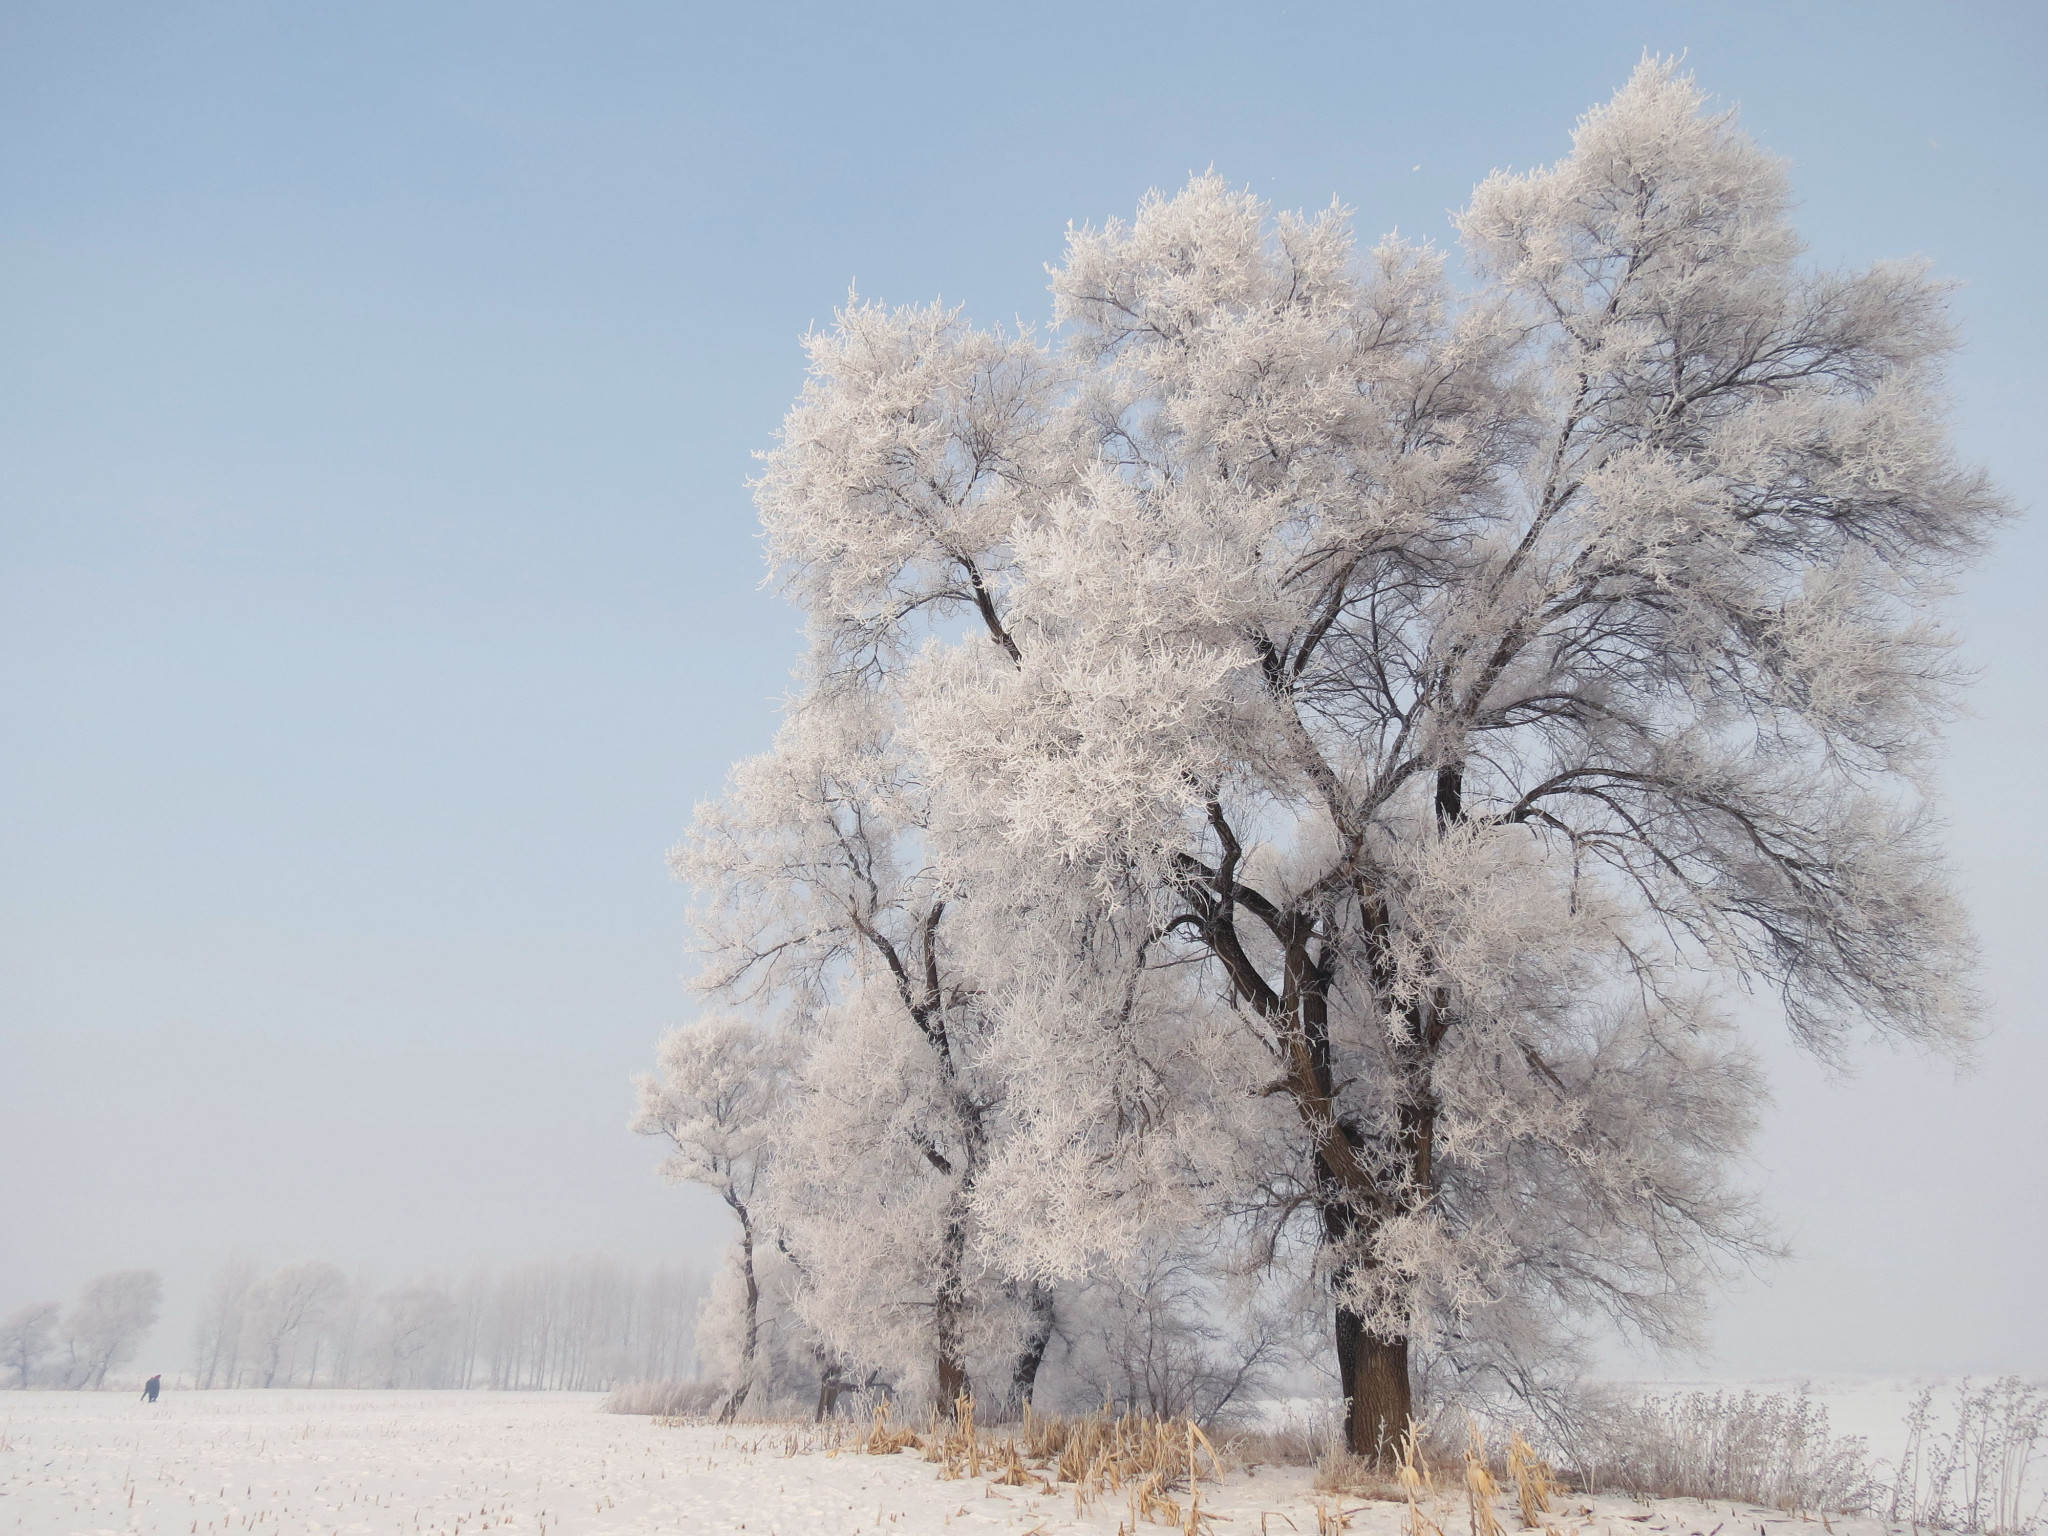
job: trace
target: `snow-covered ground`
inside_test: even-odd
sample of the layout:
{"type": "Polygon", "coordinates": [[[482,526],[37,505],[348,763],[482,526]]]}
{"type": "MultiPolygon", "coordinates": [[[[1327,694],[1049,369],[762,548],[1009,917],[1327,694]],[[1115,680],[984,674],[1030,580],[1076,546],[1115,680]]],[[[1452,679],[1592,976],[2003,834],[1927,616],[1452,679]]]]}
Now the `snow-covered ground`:
{"type": "MultiPolygon", "coordinates": [[[[596,1394],[291,1390],[173,1393],[153,1407],[117,1393],[0,1392],[0,1536],[94,1536],[99,1533],[193,1536],[458,1536],[490,1530],[513,1536],[743,1532],[750,1536],[973,1533],[1112,1535],[1132,1512],[1114,1495],[1078,1516],[1070,1487],[1045,1495],[977,1479],[945,1480],[921,1457],[802,1451],[800,1435],[772,1428],[677,1428],[601,1412],[596,1394]]],[[[1585,1536],[1648,1532],[1767,1536],[1822,1527],[1774,1512],[1670,1500],[1648,1508],[1613,1500],[1573,1500],[1558,1525],[1585,1536]]],[[[1202,1496],[1225,1536],[1318,1531],[1318,1503],[1335,1515],[1336,1502],[1313,1495],[1307,1470],[1260,1468],[1202,1496]]],[[[1405,1509],[1347,1498],[1348,1529],[1374,1536],[1406,1530],[1405,1509]]],[[[1467,1525],[1462,1500],[1438,1510],[1437,1524],[1454,1532],[1467,1525]]],[[[1836,1520],[1833,1536],[1876,1536],[1876,1522],[1836,1520]]]]}

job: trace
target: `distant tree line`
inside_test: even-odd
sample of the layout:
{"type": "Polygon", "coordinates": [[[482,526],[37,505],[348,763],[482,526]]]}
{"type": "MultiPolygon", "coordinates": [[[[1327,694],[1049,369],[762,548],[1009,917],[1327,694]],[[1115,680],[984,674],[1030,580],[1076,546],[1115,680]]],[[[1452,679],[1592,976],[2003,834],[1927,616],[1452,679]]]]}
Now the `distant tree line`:
{"type": "Polygon", "coordinates": [[[252,1259],[232,1257],[214,1277],[195,1324],[192,1369],[197,1388],[319,1386],[600,1390],[625,1380],[680,1378],[694,1373],[694,1320],[704,1285],[693,1273],[659,1268],[643,1276],[603,1258],[531,1260],[496,1274],[478,1272],[451,1286],[431,1279],[380,1291],[324,1261],[299,1261],[263,1275],[252,1259]]]}
{"type": "MultiPolygon", "coordinates": [[[[382,1289],[325,1261],[299,1261],[265,1273],[253,1259],[236,1255],[215,1274],[195,1320],[190,1366],[195,1388],[348,1387],[604,1390],[626,1380],[676,1380],[696,1375],[695,1322],[706,1284],[693,1272],[661,1268],[643,1274],[602,1258],[534,1260],[449,1283],[428,1279],[382,1289]]],[[[0,1386],[99,1389],[131,1361],[160,1316],[163,1286],[155,1270],[108,1273],[87,1282],[68,1313],[55,1301],[28,1304],[0,1320],[0,1386]]]]}
{"type": "Polygon", "coordinates": [[[137,1270],[106,1273],[86,1282],[68,1314],[55,1302],[31,1303],[0,1320],[0,1379],[16,1387],[39,1385],[93,1388],[104,1387],[108,1374],[129,1362],[161,1313],[162,1281],[154,1270],[137,1270]]]}

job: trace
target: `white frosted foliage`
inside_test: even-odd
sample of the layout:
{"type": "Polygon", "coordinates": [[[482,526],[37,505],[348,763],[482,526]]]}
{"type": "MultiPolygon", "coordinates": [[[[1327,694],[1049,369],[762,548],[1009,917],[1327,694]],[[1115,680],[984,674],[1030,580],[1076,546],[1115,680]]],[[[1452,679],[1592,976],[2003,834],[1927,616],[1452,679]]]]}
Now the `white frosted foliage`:
{"type": "MultiPolygon", "coordinates": [[[[1353,1442],[1365,1448],[1406,1410],[1410,1371],[1533,1392],[1601,1319],[1666,1345],[1691,1339],[1712,1276],[1771,1243],[1730,1173],[1765,1090],[1725,1006],[1739,990],[1774,999],[1797,1040],[1833,1057],[1861,1030],[1959,1056],[1973,1039],[1972,948],[1932,837],[1922,778],[1958,684],[1937,604],[2006,509],[1981,476],[1953,461],[1942,419],[1943,287],[1911,264],[1832,273],[1802,265],[1783,169],[1669,64],[1648,61],[1551,167],[1490,178],[1457,223],[1474,285],[1460,290],[1439,253],[1391,240],[1361,251],[1344,210],[1281,217],[1213,175],[1069,241],[1045,335],[978,332],[956,311],[852,304],[810,344],[811,376],[756,487],[772,557],[816,642],[777,745],[704,809],[677,868],[704,891],[705,990],[786,1045],[764,1206],[795,1272],[792,1306],[834,1351],[903,1373],[936,1354],[941,1386],[1010,1358],[1026,1391],[1035,1330],[1066,1306],[1073,1338],[1121,1335],[1080,1313],[1189,1231],[1216,1277],[1289,1272],[1332,1306],[1353,1442]]],[[[1223,1296],[1221,1278],[1169,1293],[1223,1296]]]]}

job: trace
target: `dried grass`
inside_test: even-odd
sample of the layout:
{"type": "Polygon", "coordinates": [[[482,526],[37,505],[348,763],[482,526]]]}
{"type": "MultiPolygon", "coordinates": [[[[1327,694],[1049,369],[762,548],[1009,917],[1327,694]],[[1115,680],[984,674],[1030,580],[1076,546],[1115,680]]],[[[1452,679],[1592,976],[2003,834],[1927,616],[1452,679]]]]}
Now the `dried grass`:
{"type": "MultiPolygon", "coordinates": [[[[1141,1524],[1212,1533],[1216,1517],[1202,1508],[1204,1485],[1221,1486],[1229,1465],[1314,1465],[1318,1532],[1346,1532],[1360,1507],[1345,1508],[1347,1498],[1407,1504],[1409,1536],[1444,1536],[1445,1487],[1461,1480],[1467,1495],[1470,1536],[1507,1536],[1496,1509],[1511,1481],[1525,1528],[1537,1528],[1560,1488],[1550,1468],[1519,1433],[1511,1434],[1503,1456],[1490,1452],[1476,1421],[1462,1446],[1440,1439],[1427,1424],[1411,1424],[1392,1469],[1342,1451],[1337,1424],[1300,1421],[1272,1429],[1239,1431],[1219,1448],[1193,1420],[1104,1410],[1076,1417],[1037,1414],[1027,1406],[1020,1423],[981,1426],[973,1398],[962,1396],[949,1416],[934,1410],[920,1423],[896,1423],[887,1398],[876,1401],[866,1426],[842,1418],[806,1425],[765,1419],[752,1440],[736,1427],[726,1443],[753,1452],[889,1455],[915,1452],[948,1479],[984,1478],[992,1484],[1049,1493],[1068,1486],[1079,1518],[1112,1499],[1125,1505],[1121,1525],[1134,1534],[1141,1524]]],[[[701,1423],[718,1396],[714,1389],[694,1415],[661,1416],[662,1423],[701,1423]]],[[[613,1394],[622,1404],[669,1400],[642,1395],[613,1394]]],[[[614,1411],[656,1411],[620,1405],[614,1411]]]]}
{"type": "Polygon", "coordinates": [[[866,1454],[885,1455],[914,1451],[939,1468],[943,1479],[986,1477],[993,1484],[1054,1492],[1063,1484],[1072,1487],[1077,1518],[1107,1498],[1123,1499],[1131,1530],[1142,1522],[1176,1528],[1191,1534],[1212,1529],[1212,1517],[1201,1509],[1203,1481],[1220,1486],[1226,1472],[1223,1457],[1200,1426],[1187,1418],[1162,1419],[1139,1413],[1116,1415],[1108,1410],[1076,1418],[1036,1414],[1027,1408],[1021,1423],[993,1431],[978,1426],[974,1400],[963,1396],[946,1419],[934,1413],[920,1430],[891,1424],[887,1403],[877,1404],[871,1426],[853,1447],[866,1454]]]}
{"type": "Polygon", "coordinates": [[[1428,1460],[1423,1453],[1420,1424],[1411,1420],[1399,1451],[1396,1476],[1408,1506],[1410,1536],[1445,1536],[1433,1516],[1437,1498],[1428,1460]]]}
{"type": "Polygon", "coordinates": [[[1415,1481],[1434,1498],[1435,1478],[1463,1468],[1464,1446],[1442,1441],[1430,1420],[1413,1421],[1395,1451],[1391,1466],[1383,1460],[1352,1454],[1343,1446],[1341,1422],[1334,1421],[1325,1429],[1316,1464],[1315,1490],[1320,1493],[1394,1503],[1411,1503],[1410,1481],[1415,1481]]]}
{"type": "MultiPolygon", "coordinates": [[[[837,1418],[810,1424],[763,1418],[751,1434],[734,1425],[726,1444],[756,1454],[917,1454],[947,1479],[984,1478],[993,1484],[1048,1493],[1070,1487],[1077,1519],[1110,1501],[1123,1503],[1121,1525],[1132,1534],[1142,1525],[1213,1534],[1215,1517],[1203,1508],[1204,1485],[1221,1486],[1228,1465],[1313,1465],[1318,1533],[1346,1532],[1363,1506],[1345,1507],[1348,1499],[1406,1504],[1408,1536],[1445,1536],[1446,1488],[1463,1483],[1470,1536],[1507,1536],[1497,1510],[1511,1482],[1524,1528],[1537,1529],[1561,1488],[1552,1471],[1518,1431],[1510,1434],[1503,1453],[1492,1452],[1476,1419],[1461,1446],[1424,1423],[1411,1423],[1392,1468],[1343,1452],[1338,1422],[1301,1420],[1270,1429],[1240,1431],[1219,1446],[1192,1420],[1104,1410],[1076,1417],[1037,1414],[1027,1406],[1018,1424],[981,1426],[973,1398],[962,1396],[949,1416],[932,1410],[921,1423],[897,1423],[888,1398],[875,1399],[869,1423],[837,1418]]],[[[663,1424],[705,1424],[722,1398],[716,1387],[653,1383],[621,1388],[605,1404],[610,1411],[651,1413],[663,1424]]]]}
{"type": "Polygon", "coordinates": [[[890,1407],[887,1399],[877,1402],[874,1412],[872,1428],[859,1447],[867,1455],[890,1455],[906,1449],[915,1449],[921,1446],[922,1438],[917,1431],[905,1427],[895,1428],[890,1426],[890,1407]]]}
{"type": "Polygon", "coordinates": [[[1443,1490],[1455,1483],[1465,1490],[1470,1536],[1506,1536],[1500,1517],[1504,1477],[1514,1481],[1528,1527],[1540,1524],[1535,1516],[1548,1512],[1556,1486],[1547,1467],[1518,1433],[1512,1436],[1504,1459],[1490,1450],[1475,1418],[1462,1445],[1443,1439],[1429,1421],[1412,1421],[1396,1449],[1392,1465],[1353,1455],[1332,1442],[1317,1462],[1314,1492],[1335,1499],[1333,1507],[1317,1501],[1318,1532],[1348,1531],[1350,1518],[1363,1508],[1344,1509],[1345,1497],[1406,1505],[1408,1536],[1445,1536],[1443,1525],[1453,1496],[1443,1490]]]}
{"type": "Polygon", "coordinates": [[[1499,1487],[1489,1467],[1485,1439],[1476,1417],[1468,1420],[1468,1443],[1465,1455],[1465,1478],[1470,1536],[1505,1536],[1495,1509],[1499,1487]]]}
{"type": "Polygon", "coordinates": [[[1429,1422],[1412,1422],[1401,1442],[1392,1468],[1331,1445],[1317,1462],[1314,1492],[1342,1499],[1346,1497],[1407,1504],[1410,1536],[1441,1536],[1446,1496],[1439,1488],[1455,1479],[1464,1487],[1470,1536],[1506,1536],[1500,1513],[1506,1485],[1511,1482],[1524,1529],[1537,1529],[1562,1490],[1552,1470],[1519,1431],[1511,1431],[1504,1454],[1490,1448],[1478,1419],[1468,1418],[1466,1442],[1458,1447],[1433,1434],[1429,1422]]]}
{"type": "Polygon", "coordinates": [[[1405,1502],[1407,1495],[1393,1472],[1368,1458],[1356,1456],[1338,1448],[1327,1452],[1315,1461],[1314,1491],[1321,1494],[1396,1503],[1405,1502]]]}

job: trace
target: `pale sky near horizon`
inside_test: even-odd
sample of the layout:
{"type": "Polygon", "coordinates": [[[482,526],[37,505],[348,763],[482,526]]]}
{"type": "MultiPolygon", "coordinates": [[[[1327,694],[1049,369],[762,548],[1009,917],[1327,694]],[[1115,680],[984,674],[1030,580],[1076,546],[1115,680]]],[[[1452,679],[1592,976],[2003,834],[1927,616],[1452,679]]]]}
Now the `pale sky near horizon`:
{"type": "MultiPolygon", "coordinates": [[[[1449,214],[1489,170],[1556,159],[1578,114],[1616,89],[1645,50],[1676,54],[1792,167],[1800,227],[1823,264],[1923,254],[1952,279],[1967,349],[1953,369],[1956,437],[2024,509],[2044,499],[2042,215],[2048,24],[2037,4],[852,5],[9,2],[0,5],[0,1260],[0,1308],[69,1296],[99,1270],[156,1266],[172,1292],[155,1359],[184,1364],[183,1317],[226,1252],[330,1260],[392,1280],[559,1252],[709,1266],[726,1231],[714,1203],[655,1180],[656,1147],[626,1134],[630,1076],[686,1009],[685,893],[661,859],[733,759],[765,748],[799,640],[794,615],[764,590],[745,478],[800,382],[799,336],[846,295],[961,302],[981,322],[1042,321],[1066,224],[1130,215],[1142,193],[1209,167],[1288,208],[1345,201],[1362,231],[1450,240],[1449,214]]],[[[1778,1102],[1754,1170],[1797,1253],[1721,1306],[1716,1363],[1764,1371],[2048,1369],[2048,1038],[2042,1030],[2044,533],[2030,514],[1961,589],[1952,616],[1983,676],[1944,773],[1952,848],[1984,942],[1994,1031],[1974,1076],[1880,1049],[1845,1083],[1775,1051],[1778,1102]]]]}

